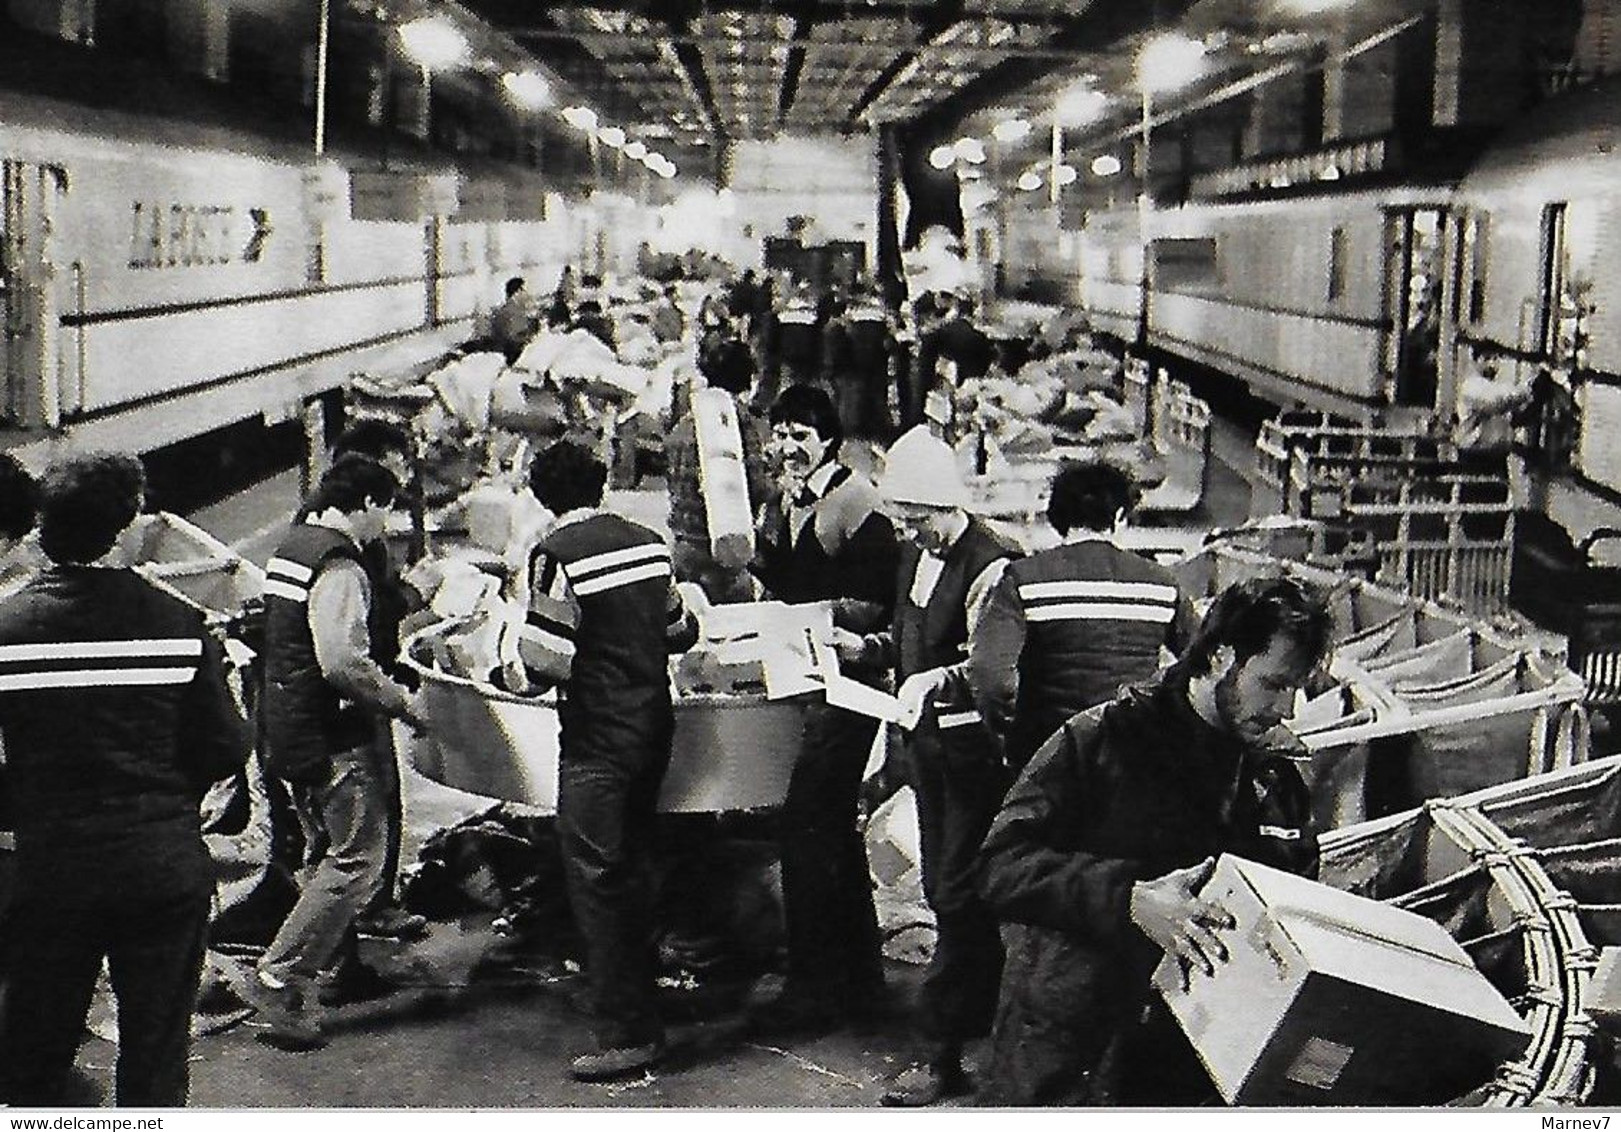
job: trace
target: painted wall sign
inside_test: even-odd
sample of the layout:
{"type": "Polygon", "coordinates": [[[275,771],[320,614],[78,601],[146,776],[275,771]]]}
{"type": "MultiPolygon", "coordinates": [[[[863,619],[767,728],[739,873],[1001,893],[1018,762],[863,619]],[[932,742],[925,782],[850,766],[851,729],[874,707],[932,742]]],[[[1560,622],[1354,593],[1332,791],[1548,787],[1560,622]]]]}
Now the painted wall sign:
{"type": "Polygon", "coordinates": [[[273,229],[267,209],[254,208],[245,210],[253,228],[245,240],[238,230],[239,210],[235,206],[172,204],[136,201],[132,204],[128,266],[136,270],[221,265],[236,262],[259,262],[273,229]]]}

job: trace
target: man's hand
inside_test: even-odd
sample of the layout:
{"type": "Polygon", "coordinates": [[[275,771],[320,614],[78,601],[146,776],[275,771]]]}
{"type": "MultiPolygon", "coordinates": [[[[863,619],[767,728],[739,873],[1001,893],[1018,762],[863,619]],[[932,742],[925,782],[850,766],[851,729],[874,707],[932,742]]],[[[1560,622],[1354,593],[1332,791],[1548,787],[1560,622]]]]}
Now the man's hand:
{"type": "Polygon", "coordinates": [[[866,640],[864,636],[843,628],[835,626],[832,631],[831,643],[838,658],[844,664],[858,663],[863,659],[866,649],[866,640]]]}
{"type": "Polygon", "coordinates": [[[688,610],[696,615],[701,611],[709,609],[711,604],[707,594],[698,583],[688,581],[676,582],[676,588],[688,610]]]}
{"type": "Polygon", "coordinates": [[[1208,858],[1197,865],[1132,885],[1130,901],[1130,918],[1150,940],[1177,959],[1181,970],[1182,988],[1187,989],[1191,972],[1196,969],[1213,976],[1217,964],[1227,961],[1228,953],[1218,934],[1218,930],[1234,928],[1235,920],[1224,908],[1197,897],[1196,891],[1214,871],[1214,858],[1208,858]]]}
{"type": "Polygon", "coordinates": [[[906,679],[896,695],[901,704],[901,714],[897,724],[905,730],[910,730],[916,727],[927,705],[929,697],[946,682],[946,674],[943,669],[935,668],[916,673],[906,679]]]}
{"type": "Polygon", "coordinates": [[[1261,748],[1271,753],[1291,758],[1310,757],[1310,751],[1300,737],[1283,723],[1279,723],[1266,733],[1260,741],[1261,748]]]}

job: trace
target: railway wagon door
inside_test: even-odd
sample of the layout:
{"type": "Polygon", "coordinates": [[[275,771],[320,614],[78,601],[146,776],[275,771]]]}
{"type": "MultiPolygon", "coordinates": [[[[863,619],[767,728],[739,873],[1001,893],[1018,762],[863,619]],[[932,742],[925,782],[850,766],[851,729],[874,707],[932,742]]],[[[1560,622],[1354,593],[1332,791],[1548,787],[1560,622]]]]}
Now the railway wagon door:
{"type": "Polygon", "coordinates": [[[1427,409],[1435,408],[1439,384],[1442,327],[1446,210],[1422,207],[1387,211],[1384,222],[1386,258],[1383,366],[1395,405],[1427,409]]]}
{"type": "Polygon", "coordinates": [[[3,350],[0,355],[4,384],[0,420],[17,427],[54,427],[60,423],[57,272],[53,257],[53,221],[58,199],[67,189],[66,173],[60,167],[7,159],[0,163],[0,311],[3,315],[3,350]]]}

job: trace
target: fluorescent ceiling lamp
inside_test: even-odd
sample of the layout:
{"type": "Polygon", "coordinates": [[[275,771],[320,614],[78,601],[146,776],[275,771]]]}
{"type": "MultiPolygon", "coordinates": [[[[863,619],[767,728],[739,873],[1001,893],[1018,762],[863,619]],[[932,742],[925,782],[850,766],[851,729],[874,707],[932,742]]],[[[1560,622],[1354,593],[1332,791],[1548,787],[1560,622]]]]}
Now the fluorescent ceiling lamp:
{"type": "Polygon", "coordinates": [[[399,27],[398,32],[401,48],[417,64],[430,70],[444,69],[463,63],[469,58],[471,51],[469,41],[449,18],[442,16],[430,16],[413,20],[399,27]]]}
{"type": "Polygon", "coordinates": [[[952,146],[946,145],[941,145],[934,148],[929,155],[929,164],[936,169],[943,170],[949,167],[954,162],[956,155],[952,146]]]}
{"type": "Polygon", "coordinates": [[[624,145],[626,138],[625,130],[615,126],[607,126],[599,130],[597,135],[600,141],[612,148],[616,149],[624,145]]]}
{"type": "Polygon", "coordinates": [[[1315,15],[1350,6],[1351,0],[1281,0],[1280,6],[1285,9],[1301,15],[1315,15]]]}
{"type": "Polygon", "coordinates": [[[1202,42],[1180,33],[1168,32],[1147,41],[1138,52],[1136,70],[1139,87],[1148,91],[1168,91],[1187,85],[1205,71],[1205,47],[1202,42]]]}
{"type": "Polygon", "coordinates": [[[647,149],[644,143],[637,141],[632,141],[624,146],[624,154],[634,160],[639,160],[647,154],[647,149]]]}
{"type": "Polygon", "coordinates": [[[562,113],[564,120],[576,128],[588,133],[595,132],[598,120],[597,114],[588,107],[574,106],[565,109],[562,113]]]}
{"type": "Polygon", "coordinates": [[[1027,171],[1018,178],[1017,185],[1019,189],[1026,191],[1034,191],[1040,189],[1043,183],[1041,176],[1034,172],[1027,171]]]}
{"type": "Polygon", "coordinates": [[[551,100],[551,91],[550,84],[543,75],[533,71],[517,72],[508,71],[502,75],[502,85],[509,95],[521,105],[531,109],[537,109],[548,105],[551,100]]]}
{"type": "Polygon", "coordinates": [[[1074,166],[1065,163],[1058,166],[1056,172],[1057,183],[1063,187],[1072,184],[1078,179],[1078,172],[1074,166]]]}
{"type": "Polygon", "coordinates": [[[1100,177],[1107,177],[1116,175],[1122,170],[1122,164],[1119,158],[1112,154],[1105,154],[1097,157],[1091,162],[1090,168],[1093,174],[1100,177]]]}
{"type": "Polygon", "coordinates": [[[1069,125],[1082,125],[1090,123],[1101,117],[1109,101],[1108,96],[1087,82],[1075,84],[1064,92],[1057,101],[1057,113],[1062,122],[1069,125]]]}
{"type": "Polygon", "coordinates": [[[952,148],[955,157],[971,164],[979,164],[984,162],[987,156],[984,146],[977,138],[965,137],[958,140],[952,148]]]}
{"type": "Polygon", "coordinates": [[[996,140],[1003,142],[1013,142],[1021,140],[1031,132],[1032,127],[1028,121],[1018,118],[1011,118],[999,122],[992,128],[992,133],[996,140]]]}

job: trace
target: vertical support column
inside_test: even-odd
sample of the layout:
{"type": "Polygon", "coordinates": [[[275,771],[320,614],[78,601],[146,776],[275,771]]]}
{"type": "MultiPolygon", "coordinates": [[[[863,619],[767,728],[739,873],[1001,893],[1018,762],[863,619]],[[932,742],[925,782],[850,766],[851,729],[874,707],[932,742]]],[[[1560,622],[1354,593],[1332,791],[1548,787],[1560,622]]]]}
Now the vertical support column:
{"type": "Polygon", "coordinates": [[[429,136],[431,75],[428,69],[417,65],[408,65],[402,70],[396,69],[394,73],[400,85],[396,90],[396,121],[400,131],[425,141],[429,136]]]}
{"type": "Polygon", "coordinates": [[[300,471],[300,497],[307,497],[319,482],[329,463],[328,432],[325,404],[322,398],[316,396],[305,403],[301,416],[305,445],[305,455],[300,471]]]}
{"type": "Polygon", "coordinates": [[[220,83],[228,78],[229,5],[215,0],[165,0],[170,57],[183,70],[220,83]]]}

